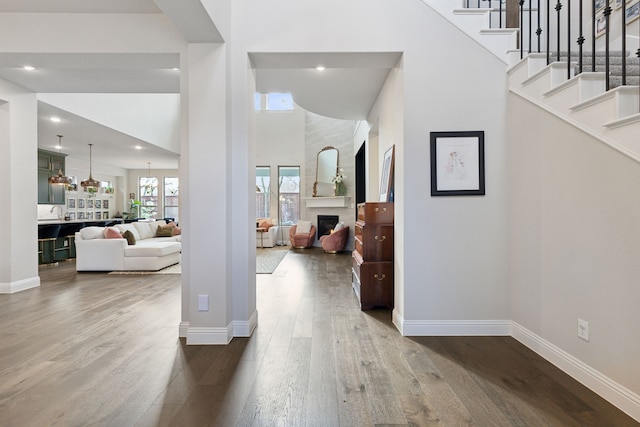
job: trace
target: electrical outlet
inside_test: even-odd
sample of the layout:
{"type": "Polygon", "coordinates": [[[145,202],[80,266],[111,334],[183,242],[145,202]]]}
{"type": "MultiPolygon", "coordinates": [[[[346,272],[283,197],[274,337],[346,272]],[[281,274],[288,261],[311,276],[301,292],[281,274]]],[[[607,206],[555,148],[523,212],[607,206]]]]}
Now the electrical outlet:
{"type": "Polygon", "coordinates": [[[586,341],[589,341],[589,326],[587,321],[580,319],[578,319],[578,337],[586,341]]]}
{"type": "Polygon", "coordinates": [[[198,311],[209,311],[209,295],[198,295],[198,311]]]}

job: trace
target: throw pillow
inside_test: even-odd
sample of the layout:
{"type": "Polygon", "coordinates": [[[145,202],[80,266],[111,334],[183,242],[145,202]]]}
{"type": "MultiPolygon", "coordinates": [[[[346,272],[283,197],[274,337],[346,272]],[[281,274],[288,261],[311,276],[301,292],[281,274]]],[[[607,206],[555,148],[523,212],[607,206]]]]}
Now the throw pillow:
{"type": "Polygon", "coordinates": [[[173,236],[180,235],[181,235],[181,228],[176,226],[177,227],[173,227],[173,236]]]}
{"type": "Polygon", "coordinates": [[[311,221],[299,220],[297,224],[296,230],[296,234],[309,234],[311,229],[311,221]]]}
{"type": "Polygon", "coordinates": [[[116,229],[112,227],[106,227],[104,231],[104,237],[108,239],[117,238],[123,238],[122,234],[116,229]]]}
{"type": "Polygon", "coordinates": [[[81,237],[85,240],[99,239],[104,238],[104,227],[92,226],[88,226],[90,227],[85,227],[80,230],[81,237]]]}
{"type": "Polygon", "coordinates": [[[263,229],[269,230],[269,228],[273,226],[273,224],[267,221],[262,221],[259,225],[260,228],[265,228],[263,229]]]}
{"type": "Polygon", "coordinates": [[[174,226],[168,225],[166,226],[159,226],[157,229],[156,233],[156,237],[172,237],[174,232],[174,226]]]}
{"type": "Polygon", "coordinates": [[[136,240],[133,234],[130,230],[126,230],[122,235],[127,241],[128,245],[134,245],[136,244],[136,240]]]}

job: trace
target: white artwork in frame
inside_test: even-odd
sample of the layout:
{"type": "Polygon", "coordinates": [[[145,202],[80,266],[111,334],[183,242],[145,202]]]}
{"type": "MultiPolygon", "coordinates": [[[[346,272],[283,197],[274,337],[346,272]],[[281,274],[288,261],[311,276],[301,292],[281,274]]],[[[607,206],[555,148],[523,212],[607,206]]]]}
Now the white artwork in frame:
{"type": "Polygon", "coordinates": [[[484,131],[462,131],[460,132],[431,132],[431,196],[439,196],[485,195],[484,146],[484,131]]]}

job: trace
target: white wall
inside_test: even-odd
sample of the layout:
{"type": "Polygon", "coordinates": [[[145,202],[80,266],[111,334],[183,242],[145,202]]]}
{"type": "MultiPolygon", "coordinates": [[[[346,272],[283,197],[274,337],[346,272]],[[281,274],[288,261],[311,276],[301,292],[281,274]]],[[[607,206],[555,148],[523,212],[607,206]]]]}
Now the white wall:
{"type": "Polygon", "coordinates": [[[509,99],[509,162],[510,202],[509,208],[511,308],[513,320],[535,334],[636,393],[640,393],[640,371],[637,366],[640,355],[640,343],[637,338],[640,322],[638,274],[638,255],[640,248],[640,229],[637,225],[640,214],[640,169],[637,163],[598,141],[512,94],[509,99]],[[577,338],[577,318],[589,321],[590,342],[585,342],[577,338]]]}
{"type": "Polygon", "coordinates": [[[0,159],[0,176],[4,184],[0,192],[0,199],[4,205],[0,211],[0,220],[6,227],[0,263],[0,293],[10,293],[39,285],[37,245],[37,131],[37,105],[36,96],[22,88],[0,79],[0,145],[4,154],[0,159]]]}
{"type": "MultiPolygon", "coordinates": [[[[421,327],[432,321],[441,322],[446,327],[449,321],[465,320],[472,324],[490,319],[509,319],[507,272],[505,137],[503,119],[505,113],[505,66],[421,2],[389,2],[359,0],[348,2],[332,0],[296,8],[287,0],[271,2],[245,1],[234,8],[234,48],[238,62],[233,72],[240,72],[249,52],[403,52],[403,76],[398,87],[402,94],[402,121],[383,115],[378,125],[381,147],[396,143],[396,228],[402,233],[411,233],[411,239],[401,242],[403,258],[396,257],[396,262],[405,273],[397,286],[404,287],[404,309],[400,316],[418,332],[433,332],[432,328],[421,327]],[[433,198],[429,197],[429,132],[437,130],[485,130],[487,139],[487,197],[433,198]],[[379,26],[377,22],[402,22],[402,32],[395,26],[379,26]],[[389,139],[382,137],[387,122],[390,126],[389,139]],[[469,68],[482,69],[483,73],[470,73],[469,68]],[[445,39],[447,43],[433,43],[445,39]],[[455,56],[451,52],[465,52],[455,56]]],[[[245,173],[252,177],[254,172],[245,165],[245,173]]],[[[242,95],[231,97],[242,101],[242,95]]]]}

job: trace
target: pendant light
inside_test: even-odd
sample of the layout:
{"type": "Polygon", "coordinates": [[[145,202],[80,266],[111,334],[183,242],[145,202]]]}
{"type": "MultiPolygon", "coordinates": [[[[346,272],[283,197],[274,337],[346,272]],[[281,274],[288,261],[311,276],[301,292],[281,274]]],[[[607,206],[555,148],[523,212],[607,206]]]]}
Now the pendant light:
{"type": "Polygon", "coordinates": [[[94,144],[88,144],[90,148],[90,169],[89,178],[82,181],[81,183],[81,187],[82,187],[88,190],[88,189],[92,189],[96,190],[98,189],[100,185],[99,181],[93,179],[92,174],[92,145],[94,144]]]}
{"type": "MultiPolygon", "coordinates": [[[[58,185],[68,185],[71,183],[71,179],[68,177],[63,175],[63,173],[61,169],[59,169],[57,175],[50,176],[47,181],[51,184],[58,185]]],[[[59,150],[60,152],[62,148],[61,141],[62,135],[57,135],[59,139],[59,150]]]]}

